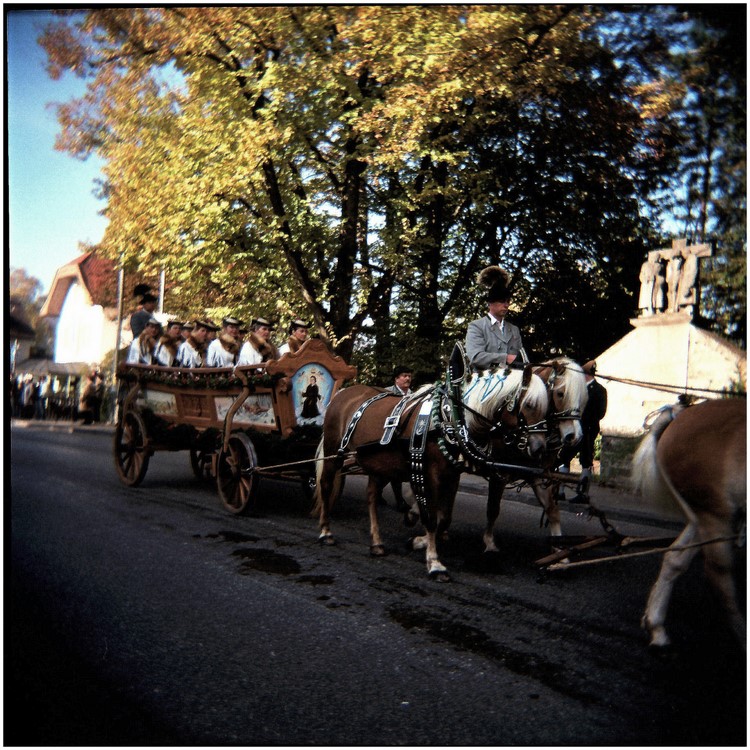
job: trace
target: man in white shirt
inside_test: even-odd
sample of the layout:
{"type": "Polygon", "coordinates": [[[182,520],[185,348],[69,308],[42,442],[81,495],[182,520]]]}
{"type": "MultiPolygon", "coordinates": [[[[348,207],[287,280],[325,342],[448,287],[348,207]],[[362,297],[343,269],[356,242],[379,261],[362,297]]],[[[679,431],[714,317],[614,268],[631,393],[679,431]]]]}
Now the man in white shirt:
{"type": "Polygon", "coordinates": [[[249,365],[260,364],[271,359],[277,359],[279,355],[276,348],[270,340],[271,324],[265,318],[257,318],[252,321],[251,330],[247,341],[243,344],[239,354],[238,365],[249,365]]]}
{"type": "Polygon", "coordinates": [[[221,332],[219,336],[209,345],[206,358],[206,366],[211,367],[233,367],[237,362],[237,358],[239,347],[237,343],[237,337],[242,324],[240,320],[232,317],[223,318],[221,332]]]}
{"type": "Polygon", "coordinates": [[[154,364],[153,354],[161,324],[154,318],[150,318],[141,334],[132,342],[128,353],[127,364],[154,364]]]}
{"type": "Polygon", "coordinates": [[[289,337],[286,343],[279,347],[279,357],[289,352],[293,353],[297,351],[307,339],[308,335],[308,324],[298,318],[291,322],[289,329],[289,337]]]}
{"type": "Polygon", "coordinates": [[[178,350],[176,366],[184,368],[196,368],[204,366],[207,348],[206,343],[207,337],[210,330],[216,328],[209,322],[201,320],[197,320],[191,325],[189,337],[180,345],[178,350]]]}

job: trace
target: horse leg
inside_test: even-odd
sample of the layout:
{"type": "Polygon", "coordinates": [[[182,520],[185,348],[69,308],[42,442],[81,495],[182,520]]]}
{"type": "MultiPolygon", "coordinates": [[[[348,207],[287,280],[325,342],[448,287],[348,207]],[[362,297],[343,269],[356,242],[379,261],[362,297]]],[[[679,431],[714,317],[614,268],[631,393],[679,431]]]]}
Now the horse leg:
{"type": "Polygon", "coordinates": [[[330,529],[330,511],[343,486],[343,481],[338,463],[334,458],[319,462],[316,493],[316,503],[313,513],[319,513],[319,527],[320,531],[318,539],[321,544],[331,545],[335,544],[335,539],[330,529]]]}
{"type": "Polygon", "coordinates": [[[443,536],[450,525],[452,518],[452,511],[459,484],[460,475],[453,476],[445,472],[445,467],[439,464],[432,466],[426,477],[428,504],[429,511],[425,515],[425,552],[428,577],[441,581],[449,581],[450,577],[446,568],[439,559],[437,548],[437,540],[443,536]]]}
{"type": "Polygon", "coordinates": [[[380,536],[379,526],[377,514],[377,506],[382,496],[382,492],[387,482],[384,481],[372,475],[368,477],[368,483],[367,492],[371,540],[370,553],[374,556],[381,556],[385,555],[385,549],[380,536]]]}
{"type": "Polygon", "coordinates": [[[497,553],[498,551],[494,539],[494,526],[499,515],[502,496],[507,481],[503,478],[493,476],[489,478],[488,489],[488,494],[486,514],[487,521],[483,537],[485,547],[484,553],[497,553]]]}
{"type": "Polygon", "coordinates": [[[670,642],[665,626],[666,617],[670,598],[675,582],[687,569],[698,551],[697,547],[680,550],[676,548],[692,543],[696,535],[697,528],[694,521],[690,521],[665,554],[659,574],[650,592],[645,610],[641,620],[641,625],[650,635],[650,647],[659,648],[668,646],[670,642]]]}
{"type": "MultiPolygon", "coordinates": [[[[720,605],[726,614],[728,622],[739,643],[744,647],[746,642],[746,625],[745,620],[738,607],[737,602],[736,589],[732,573],[733,569],[733,546],[730,540],[708,544],[703,547],[704,563],[707,579],[718,599],[720,605]]],[[[715,523],[705,523],[701,525],[701,536],[704,541],[731,535],[731,527],[727,524],[719,521],[715,523]]]]}
{"type": "Polygon", "coordinates": [[[532,487],[536,496],[543,508],[548,518],[551,537],[558,537],[562,536],[559,504],[551,486],[545,486],[541,480],[536,479],[532,481],[532,487]]]}

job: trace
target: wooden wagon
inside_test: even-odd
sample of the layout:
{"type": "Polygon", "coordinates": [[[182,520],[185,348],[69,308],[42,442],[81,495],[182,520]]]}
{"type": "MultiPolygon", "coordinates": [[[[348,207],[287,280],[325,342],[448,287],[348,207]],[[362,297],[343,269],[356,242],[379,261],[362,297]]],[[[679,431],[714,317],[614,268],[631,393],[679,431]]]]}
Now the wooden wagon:
{"type": "Polygon", "coordinates": [[[315,455],[322,432],[323,417],[331,399],[346,379],[356,378],[357,370],[332,353],[320,340],[310,339],[297,351],[260,365],[225,368],[182,369],[143,365],[121,365],[118,374],[122,388],[113,448],[115,467],[120,478],[127,486],[137,486],[144,480],[152,454],[161,451],[189,451],[192,468],[197,477],[215,479],[221,502],[230,513],[240,514],[250,509],[261,475],[299,480],[310,495],[315,485],[315,455]]]}

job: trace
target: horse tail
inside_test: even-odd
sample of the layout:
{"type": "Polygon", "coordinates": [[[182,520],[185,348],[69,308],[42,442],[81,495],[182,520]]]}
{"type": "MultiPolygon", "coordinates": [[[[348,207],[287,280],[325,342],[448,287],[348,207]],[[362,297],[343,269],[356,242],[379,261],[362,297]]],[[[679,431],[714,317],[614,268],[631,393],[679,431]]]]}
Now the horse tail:
{"type": "MultiPolygon", "coordinates": [[[[310,512],[310,517],[319,517],[323,508],[322,485],[321,481],[326,462],[324,459],[325,453],[324,440],[322,437],[315,454],[316,468],[316,487],[314,495],[314,505],[310,512]]],[[[331,490],[331,498],[329,507],[329,511],[340,494],[343,488],[343,479],[340,470],[336,469],[331,490]]]]}
{"type": "Polygon", "coordinates": [[[650,499],[655,507],[663,510],[674,511],[676,505],[683,505],[680,497],[668,477],[666,477],[657,460],[657,448],[658,442],[664,432],[674,418],[676,412],[669,408],[665,408],[659,412],[656,418],[641,441],[632,459],[630,483],[634,492],[650,499]]]}

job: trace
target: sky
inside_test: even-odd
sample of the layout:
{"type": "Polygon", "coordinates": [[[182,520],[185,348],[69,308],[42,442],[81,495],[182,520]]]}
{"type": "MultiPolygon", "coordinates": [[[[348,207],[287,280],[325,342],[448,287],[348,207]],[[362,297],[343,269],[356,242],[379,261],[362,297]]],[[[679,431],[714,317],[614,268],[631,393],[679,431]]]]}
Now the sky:
{"type": "Polygon", "coordinates": [[[49,292],[56,270],[80,255],[79,242],[97,243],[102,239],[107,221],[100,213],[105,203],[94,198],[95,179],[101,175],[102,162],[92,157],[83,162],[53,148],[59,128],[54,111],[48,104],[66,102],[85,93],[84,82],[70,75],[54,82],[45,72],[46,54],[36,41],[51,14],[47,11],[5,10],[7,34],[6,123],[7,127],[6,220],[10,268],[23,268],[42,283],[44,295],[49,292]]]}

